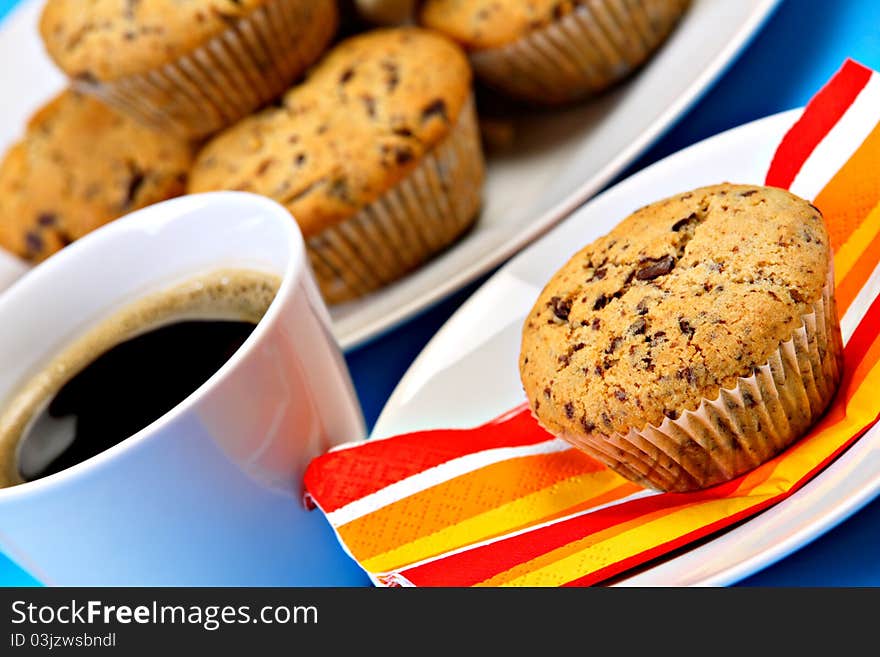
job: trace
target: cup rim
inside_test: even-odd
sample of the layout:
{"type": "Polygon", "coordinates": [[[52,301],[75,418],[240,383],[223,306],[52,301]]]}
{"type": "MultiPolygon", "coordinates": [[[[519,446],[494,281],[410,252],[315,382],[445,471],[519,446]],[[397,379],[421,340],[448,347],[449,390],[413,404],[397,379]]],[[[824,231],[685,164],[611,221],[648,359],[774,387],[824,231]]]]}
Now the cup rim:
{"type": "MultiPolygon", "coordinates": [[[[35,480],[0,488],[0,503],[12,498],[43,492],[85,475],[88,471],[121,457],[124,453],[187,413],[236,368],[259,343],[280,314],[283,299],[289,295],[302,271],[306,269],[304,240],[297,223],[285,207],[266,197],[248,192],[234,191],[212,191],[173,198],[135,211],[101,227],[76,241],[33,268],[0,294],[0,310],[7,294],[36,280],[53,276],[72,258],[84,258],[83,252],[104,248],[121,234],[127,232],[131,223],[148,221],[154,214],[163,216],[165,222],[192,212],[209,212],[214,205],[230,202],[249,204],[264,217],[269,217],[281,227],[286,238],[289,253],[279,288],[267,310],[248,337],[229,359],[195,390],[168,411],[138,431],[99,453],[60,471],[35,480]]],[[[92,318],[93,323],[101,319],[92,318]]]]}

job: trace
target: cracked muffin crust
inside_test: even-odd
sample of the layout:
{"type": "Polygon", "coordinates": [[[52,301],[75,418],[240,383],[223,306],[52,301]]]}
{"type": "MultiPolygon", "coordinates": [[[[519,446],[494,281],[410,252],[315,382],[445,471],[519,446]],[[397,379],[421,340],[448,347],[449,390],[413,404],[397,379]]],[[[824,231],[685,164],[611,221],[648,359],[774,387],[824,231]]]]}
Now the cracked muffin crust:
{"type": "Polygon", "coordinates": [[[201,150],[190,178],[189,192],[232,188],[266,195],[285,205],[297,221],[308,244],[312,263],[328,301],[339,301],[357,296],[395,279],[456,238],[472,223],[479,208],[484,166],[474,117],[469,63],[459,48],[442,36],[417,28],[373,30],[340,43],[312,70],[304,82],[290,90],[278,104],[239,122],[214,138],[201,150]]]}
{"type": "Polygon", "coordinates": [[[0,246],[28,260],[40,261],[74,240],[124,214],[183,193],[187,174],[193,158],[192,147],[188,142],[166,134],[156,133],[90,97],[69,90],[63,92],[38,111],[29,121],[25,136],[8,151],[0,167],[0,246]]]}
{"type": "MultiPolygon", "coordinates": [[[[680,194],[636,211],[609,233],[575,254],[545,287],[525,322],[520,360],[522,381],[535,416],[551,433],[594,443],[604,437],[625,435],[679,419],[684,411],[695,411],[704,400],[717,400],[721,390],[734,388],[741,377],[749,377],[772,357],[821,301],[830,271],[830,246],[822,218],[816,207],[782,189],[723,184],[680,194]]],[[[836,358],[835,347],[818,341],[817,359],[836,358]]],[[[759,405],[748,391],[742,398],[744,407],[759,405]]],[[[677,458],[675,448],[667,449],[662,458],[677,458]]],[[[821,413],[830,398],[819,401],[821,413]]],[[[718,446],[702,445],[711,452],[718,446]]]]}

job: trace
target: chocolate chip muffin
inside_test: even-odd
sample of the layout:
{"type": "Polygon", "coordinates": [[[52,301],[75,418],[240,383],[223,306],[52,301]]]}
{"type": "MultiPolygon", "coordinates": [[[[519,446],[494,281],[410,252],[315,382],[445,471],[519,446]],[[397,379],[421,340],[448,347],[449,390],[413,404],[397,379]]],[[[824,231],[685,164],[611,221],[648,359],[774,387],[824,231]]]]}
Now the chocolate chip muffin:
{"type": "Polygon", "coordinates": [[[820,212],[807,202],[781,189],[724,184],[683,193],[638,210],[606,235],[575,254],[551,279],[529,314],[524,327],[520,363],[523,384],[534,413],[544,427],[581,448],[626,477],[660,490],[682,491],[703,488],[735,477],[773,457],[807,431],[831,401],[841,374],[842,348],[834,299],[829,241],[820,212]]]}
{"type": "Polygon", "coordinates": [[[335,2],[304,0],[132,0],[48,0],[41,16],[40,31],[48,53],[79,89],[91,93],[146,123],[190,137],[201,137],[227,126],[280,94],[318,58],[335,32],[338,16],[335,2]]]}
{"type": "Polygon", "coordinates": [[[42,108],[29,120],[25,136],[8,151],[0,167],[0,246],[30,261],[40,261],[74,240],[126,213],[183,193],[187,173],[193,159],[193,149],[188,142],[167,134],[156,133],[89,96],[66,90],[42,108]]]}
{"type": "Polygon", "coordinates": [[[421,24],[449,35],[468,50],[477,75],[488,84],[520,99],[543,104],[557,104],[582,98],[599,92],[630,74],[645,62],[666,39],[688,6],[690,0],[567,0],[512,0],[505,2],[490,0],[424,0],[420,15],[421,24]]]}
{"type": "Polygon", "coordinates": [[[192,192],[220,189],[245,190],[268,196],[285,205],[299,224],[307,244],[310,260],[325,297],[331,304],[361,296],[402,276],[456,239],[474,222],[479,209],[484,169],[471,92],[471,74],[466,57],[456,45],[439,35],[417,28],[395,28],[364,33],[338,44],[311,72],[303,83],[289,91],[278,105],[246,119],[212,139],[199,154],[187,187],[192,192]]]}

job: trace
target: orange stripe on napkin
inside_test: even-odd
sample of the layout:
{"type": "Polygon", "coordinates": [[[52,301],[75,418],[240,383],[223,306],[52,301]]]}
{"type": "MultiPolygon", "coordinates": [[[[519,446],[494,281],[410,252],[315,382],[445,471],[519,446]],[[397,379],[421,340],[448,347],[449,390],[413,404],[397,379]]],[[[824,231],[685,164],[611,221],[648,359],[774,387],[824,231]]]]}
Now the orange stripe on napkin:
{"type": "MultiPolygon", "coordinates": [[[[572,479],[581,481],[596,472],[608,472],[598,462],[577,452],[566,451],[515,458],[495,463],[415,493],[341,526],[340,533],[345,537],[351,536],[350,545],[364,558],[371,558],[388,548],[376,538],[391,532],[402,544],[434,533],[451,524],[455,524],[539,491],[572,479]],[[417,523],[412,522],[412,518],[425,508],[435,508],[437,512],[417,523]],[[498,482],[496,486],[485,486],[484,481],[498,482]],[[376,532],[381,528],[383,533],[376,532]]],[[[552,514],[576,502],[566,503],[561,499],[551,504],[547,513],[552,514]]],[[[536,519],[528,516],[520,522],[520,526],[536,519]]]]}
{"type": "MultiPolygon", "coordinates": [[[[372,558],[362,558],[362,565],[372,572],[388,572],[470,545],[589,508],[595,507],[622,499],[640,490],[639,486],[630,482],[621,483],[619,476],[605,469],[598,473],[577,477],[564,481],[549,494],[546,490],[537,492],[454,524],[449,525],[431,534],[409,542],[403,542],[398,546],[372,558]],[[553,501],[558,505],[556,509],[548,509],[548,502],[553,501]],[[542,513],[534,513],[535,506],[545,508],[542,513]],[[585,490],[588,494],[587,500],[583,497],[585,490]]],[[[339,531],[344,540],[344,531],[339,531]]]]}
{"type": "Polygon", "coordinates": [[[880,188],[876,181],[880,166],[880,124],[871,131],[860,147],[830,181],[814,200],[815,205],[821,210],[827,225],[832,247],[835,251],[842,246],[880,200],[880,188]]]}
{"type": "MultiPolygon", "coordinates": [[[[423,582],[441,582],[446,586],[472,586],[517,566],[589,536],[616,526],[635,517],[666,512],[678,504],[687,504],[690,500],[679,494],[662,495],[658,494],[625,502],[589,513],[583,514],[465,551],[403,570],[402,575],[408,580],[418,585],[423,582]]],[[[728,482],[720,486],[725,490],[734,490],[736,482],[728,482]]],[[[693,494],[705,497],[705,490],[693,494]]]]}
{"type": "Polygon", "coordinates": [[[861,225],[853,233],[852,237],[844,245],[835,257],[835,275],[837,282],[835,293],[837,298],[838,310],[841,316],[845,314],[863,286],[880,262],[880,205],[877,205],[861,225]],[[852,256],[852,261],[842,262],[846,256],[852,256]]]}

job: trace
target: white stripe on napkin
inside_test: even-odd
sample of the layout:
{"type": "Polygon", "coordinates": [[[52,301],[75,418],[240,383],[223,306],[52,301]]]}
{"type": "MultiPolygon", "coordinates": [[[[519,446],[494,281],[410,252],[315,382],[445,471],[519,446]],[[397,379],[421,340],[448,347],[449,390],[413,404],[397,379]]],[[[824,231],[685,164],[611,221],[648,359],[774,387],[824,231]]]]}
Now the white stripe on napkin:
{"type": "Polygon", "coordinates": [[[790,187],[791,192],[805,199],[815,199],[831,179],[845,164],[876,126],[880,117],[880,75],[873,73],[868,82],[844,114],[813,151],[801,168],[790,187]]]}
{"type": "Polygon", "coordinates": [[[872,273],[848,308],[844,316],[840,321],[840,325],[843,344],[846,345],[871,305],[880,293],[880,264],[872,271],[872,273]]]}

